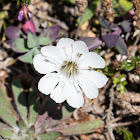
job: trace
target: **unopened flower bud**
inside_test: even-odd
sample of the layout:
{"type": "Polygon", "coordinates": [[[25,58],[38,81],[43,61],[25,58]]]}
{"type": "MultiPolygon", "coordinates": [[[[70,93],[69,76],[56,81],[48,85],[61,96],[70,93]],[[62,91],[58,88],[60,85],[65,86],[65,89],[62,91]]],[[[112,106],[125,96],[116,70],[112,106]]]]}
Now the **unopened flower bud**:
{"type": "Polygon", "coordinates": [[[30,10],[29,12],[28,6],[27,8],[26,4],[24,4],[19,12],[18,19],[20,21],[22,21],[22,27],[23,31],[27,34],[29,29],[32,33],[34,33],[35,35],[36,30],[35,25],[32,19],[32,14],[30,10]]]}
{"type": "Polygon", "coordinates": [[[36,30],[35,25],[32,19],[28,20],[25,20],[23,23],[22,28],[27,35],[28,31],[29,30],[33,33],[35,34],[36,30]]]}
{"type": "Polygon", "coordinates": [[[24,19],[27,19],[28,20],[32,18],[32,14],[30,10],[29,12],[28,6],[27,8],[26,4],[24,4],[19,12],[18,16],[18,20],[21,21],[24,19]]]}

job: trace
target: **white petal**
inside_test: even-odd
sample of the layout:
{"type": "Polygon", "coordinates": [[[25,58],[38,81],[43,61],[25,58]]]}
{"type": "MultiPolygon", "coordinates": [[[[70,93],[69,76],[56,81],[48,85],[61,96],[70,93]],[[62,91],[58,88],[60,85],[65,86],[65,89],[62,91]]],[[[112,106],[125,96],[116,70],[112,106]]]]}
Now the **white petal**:
{"type": "Polygon", "coordinates": [[[105,66],[105,62],[103,58],[96,53],[92,52],[88,52],[90,53],[87,53],[81,56],[78,63],[79,63],[79,68],[82,69],[88,69],[89,67],[94,68],[104,68],[105,66]]]}
{"type": "Polygon", "coordinates": [[[97,88],[101,88],[107,83],[108,79],[105,75],[99,72],[92,70],[80,70],[79,73],[79,78],[81,74],[83,76],[81,77],[86,77],[87,81],[89,80],[90,82],[94,83],[97,88]]]}
{"type": "Polygon", "coordinates": [[[107,84],[108,79],[105,75],[99,72],[95,71],[91,71],[91,74],[89,74],[89,77],[91,77],[95,80],[93,80],[96,85],[98,88],[103,88],[101,87],[105,86],[106,82],[107,84]]]}
{"type": "Polygon", "coordinates": [[[39,91],[46,95],[50,94],[58,83],[59,81],[58,74],[56,73],[50,73],[52,74],[48,74],[41,78],[38,84],[38,87],[39,91]]]}
{"type": "Polygon", "coordinates": [[[35,70],[39,72],[41,74],[46,74],[57,70],[56,65],[51,63],[48,61],[46,61],[46,59],[42,54],[39,54],[35,55],[35,56],[33,60],[33,63],[35,70]]]}
{"type": "Polygon", "coordinates": [[[63,92],[65,84],[64,82],[60,82],[55,88],[52,92],[50,97],[57,103],[61,103],[65,101],[66,100],[65,95],[67,93],[63,92]]]}
{"type": "Polygon", "coordinates": [[[74,108],[79,108],[83,106],[84,102],[84,100],[81,90],[78,90],[77,87],[79,86],[76,86],[72,83],[68,82],[70,83],[68,83],[65,85],[67,90],[67,94],[65,95],[67,100],[67,103],[74,108]]]}
{"type": "Polygon", "coordinates": [[[98,90],[95,84],[93,83],[92,78],[91,76],[90,79],[88,79],[89,77],[86,76],[88,75],[80,74],[79,77],[78,82],[79,80],[79,84],[82,89],[87,97],[91,99],[93,99],[97,97],[98,95],[98,90]]]}
{"type": "Polygon", "coordinates": [[[46,46],[41,48],[41,53],[45,56],[52,59],[53,60],[59,63],[62,63],[65,59],[65,54],[63,50],[58,48],[54,46],[46,46]]]}
{"type": "Polygon", "coordinates": [[[73,51],[72,58],[74,61],[77,57],[78,58],[80,57],[77,55],[82,55],[89,52],[88,49],[87,45],[82,41],[75,41],[73,45],[73,51]]]}
{"type": "Polygon", "coordinates": [[[58,41],[57,46],[57,47],[63,49],[67,58],[67,60],[71,60],[72,53],[73,49],[72,47],[74,42],[74,40],[67,38],[62,38],[58,41]]]}
{"type": "Polygon", "coordinates": [[[71,47],[73,44],[74,42],[75,41],[69,38],[62,38],[58,41],[57,46],[59,48],[64,48],[71,47]]]}

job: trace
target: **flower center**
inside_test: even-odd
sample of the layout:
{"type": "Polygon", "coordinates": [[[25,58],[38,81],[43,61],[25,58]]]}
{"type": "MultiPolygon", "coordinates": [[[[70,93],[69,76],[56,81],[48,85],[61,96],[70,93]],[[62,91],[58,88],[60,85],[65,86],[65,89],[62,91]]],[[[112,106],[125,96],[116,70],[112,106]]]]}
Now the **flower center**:
{"type": "Polygon", "coordinates": [[[67,62],[69,61],[64,61],[62,67],[61,65],[61,69],[60,69],[62,73],[66,75],[68,77],[70,77],[76,75],[78,72],[78,67],[76,63],[71,61],[67,62]]]}

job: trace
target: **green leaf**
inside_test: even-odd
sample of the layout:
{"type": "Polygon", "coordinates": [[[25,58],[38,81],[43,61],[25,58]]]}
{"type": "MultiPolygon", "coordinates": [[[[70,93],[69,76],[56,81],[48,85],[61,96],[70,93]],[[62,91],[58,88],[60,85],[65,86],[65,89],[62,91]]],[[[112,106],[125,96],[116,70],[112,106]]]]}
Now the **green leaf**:
{"type": "Polygon", "coordinates": [[[117,130],[117,134],[118,133],[121,135],[123,135],[123,140],[134,140],[134,138],[132,132],[129,131],[128,128],[119,127],[117,130]]]}
{"type": "Polygon", "coordinates": [[[131,2],[127,0],[119,0],[119,3],[124,10],[127,11],[131,10],[133,7],[133,6],[132,2],[131,2]]]}
{"type": "Polygon", "coordinates": [[[121,68],[122,69],[123,69],[127,71],[130,71],[134,69],[135,68],[135,64],[125,61],[123,63],[122,61],[121,68]]]}
{"type": "Polygon", "coordinates": [[[19,53],[24,53],[29,51],[29,49],[27,47],[27,40],[22,39],[20,38],[21,39],[11,40],[7,40],[7,44],[9,44],[12,50],[19,53]]]}
{"type": "Polygon", "coordinates": [[[115,77],[114,76],[113,83],[115,84],[119,83],[119,79],[115,77]]]}
{"type": "Polygon", "coordinates": [[[119,6],[120,6],[117,0],[112,0],[113,4],[113,7],[112,7],[115,12],[116,15],[114,16],[117,17],[121,14],[123,13],[121,12],[120,14],[119,6]]]}
{"type": "Polygon", "coordinates": [[[10,130],[13,129],[9,126],[1,122],[0,123],[0,129],[6,130],[10,130]]]}
{"type": "Polygon", "coordinates": [[[30,51],[23,55],[19,57],[19,60],[23,62],[32,64],[33,62],[33,58],[35,54],[39,53],[39,48],[34,48],[30,50],[30,51]]]}
{"type": "Polygon", "coordinates": [[[128,82],[124,81],[122,82],[123,86],[127,85],[127,83],[128,82]]]}
{"type": "Polygon", "coordinates": [[[36,90],[32,88],[31,90],[30,88],[30,93],[28,102],[29,106],[29,119],[28,117],[29,121],[29,126],[31,126],[35,124],[38,114],[39,109],[40,107],[40,103],[36,96],[35,97],[36,90]]]}
{"type": "Polygon", "coordinates": [[[63,133],[65,135],[79,135],[93,132],[94,130],[99,128],[102,127],[103,123],[102,121],[98,119],[99,120],[95,120],[86,122],[73,125],[70,125],[64,128],[60,128],[59,131],[63,133]]]}
{"type": "Polygon", "coordinates": [[[9,138],[13,136],[15,132],[11,130],[12,131],[8,130],[0,130],[0,136],[4,137],[5,138],[9,138]]]}
{"type": "Polygon", "coordinates": [[[3,121],[7,123],[14,128],[18,126],[17,125],[15,118],[8,113],[1,105],[0,107],[0,117],[3,121]]]}
{"type": "Polygon", "coordinates": [[[34,56],[41,53],[40,50],[40,48],[36,48],[34,51],[34,56]]]}
{"type": "Polygon", "coordinates": [[[28,131],[30,135],[33,135],[35,132],[35,127],[33,126],[31,126],[28,131]]]}
{"type": "MultiPolygon", "coordinates": [[[[81,25],[82,25],[86,22],[90,20],[93,16],[100,1],[101,0],[93,0],[95,1],[91,1],[89,4],[89,5],[86,10],[82,18],[82,20],[81,25]]],[[[80,19],[79,17],[77,21],[79,24],[80,19]]]]}
{"type": "Polygon", "coordinates": [[[45,133],[37,136],[37,139],[40,140],[55,140],[62,135],[61,134],[60,132],[47,132],[49,133],[45,133]]]}
{"type": "Polygon", "coordinates": [[[32,32],[28,30],[27,41],[28,48],[32,48],[39,47],[39,40],[37,36],[32,33],[32,32]]]}
{"type": "Polygon", "coordinates": [[[120,36],[116,45],[117,47],[117,48],[120,53],[120,54],[128,56],[128,53],[126,44],[122,38],[120,36]]]}
{"type": "Polygon", "coordinates": [[[11,103],[9,100],[5,90],[3,86],[4,85],[0,85],[0,106],[1,106],[6,110],[7,110],[10,115],[16,120],[17,120],[18,122],[19,118],[11,103]]]}
{"type": "Polygon", "coordinates": [[[42,32],[39,37],[39,44],[43,46],[46,45],[50,44],[51,43],[55,40],[56,40],[57,36],[58,36],[59,30],[60,27],[57,25],[49,27],[42,32]]]}
{"type": "Polygon", "coordinates": [[[112,30],[113,27],[110,22],[102,17],[98,17],[100,18],[98,19],[101,26],[109,30],[112,30]]]}
{"type": "Polygon", "coordinates": [[[67,2],[69,3],[74,4],[75,4],[75,0],[62,0],[67,2]]]}
{"type": "Polygon", "coordinates": [[[17,108],[19,113],[20,113],[21,118],[25,121],[26,125],[28,124],[27,117],[27,111],[28,113],[27,108],[26,96],[25,93],[24,94],[22,86],[20,82],[17,78],[16,78],[14,78],[12,84],[12,88],[15,101],[16,105],[17,108]]]}
{"type": "Polygon", "coordinates": [[[21,132],[26,132],[27,128],[26,124],[25,124],[24,120],[20,119],[18,123],[19,124],[19,128],[23,131],[21,132]]]}
{"type": "Polygon", "coordinates": [[[43,46],[43,45],[47,45],[51,43],[52,41],[51,42],[50,38],[46,38],[42,36],[40,36],[39,39],[39,44],[43,46]]]}
{"type": "Polygon", "coordinates": [[[71,107],[67,104],[66,105],[62,107],[62,119],[66,119],[72,115],[72,114],[75,109],[71,107]]]}
{"type": "MultiPolygon", "coordinates": [[[[61,123],[62,120],[66,119],[71,116],[73,112],[75,109],[71,107],[67,104],[65,104],[62,108],[62,118],[61,118],[57,120],[54,119],[51,124],[51,126],[55,126],[57,123],[57,125],[61,123]]],[[[56,113],[57,117],[58,116],[56,111],[54,114],[56,113]]]]}

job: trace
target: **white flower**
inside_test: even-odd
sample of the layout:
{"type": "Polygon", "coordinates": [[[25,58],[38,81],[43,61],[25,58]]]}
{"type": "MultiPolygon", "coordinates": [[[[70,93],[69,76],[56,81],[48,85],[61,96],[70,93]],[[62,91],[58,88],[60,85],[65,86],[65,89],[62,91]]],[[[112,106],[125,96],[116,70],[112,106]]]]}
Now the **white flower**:
{"type": "Polygon", "coordinates": [[[37,71],[41,74],[46,74],[45,76],[41,78],[38,84],[38,87],[39,91],[46,95],[51,94],[50,97],[57,103],[61,103],[65,101],[66,100],[69,105],[75,108],[79,108],[83,106],[84,102],[84,100],[82,92],[83,91],[88,98],[92,99],[97,97],[98,95],[98,88],[100,88],[104,86],[108,80],[106,76],[101,73],[95,71],[91,68],[103,68],[105,67],[105,63],[104,59],[100,57],[100,56],[93,52],[88,52],[88,48],[84,42],[82,41],[75,41],[71,39],[67,38],[63,38],[58,41],[56,48],[55,46],[46,46],[41,48],[41,54],[37,54],[34,58],[33,63],[36,70],[37,71]]]}

